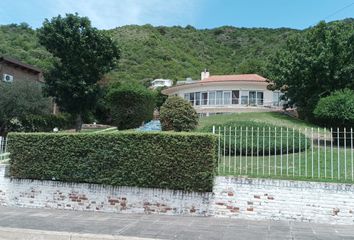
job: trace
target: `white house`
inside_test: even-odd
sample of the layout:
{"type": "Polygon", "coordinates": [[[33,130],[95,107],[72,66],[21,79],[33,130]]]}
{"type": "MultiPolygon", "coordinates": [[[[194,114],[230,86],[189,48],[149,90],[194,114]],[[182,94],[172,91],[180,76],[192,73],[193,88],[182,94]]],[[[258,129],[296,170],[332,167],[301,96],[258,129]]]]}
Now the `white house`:
{"type": "Polygon", "coordinates": [[[191,102],[194,107],[200,116],[207,116],[217,114],[245,111],[260,111],[264,110],[277,109],[281,108],[283,103],[280,99],[281,93],[278,91],[273,91],[266,89],[270,82],[265,78],[256,74],[224,75],[215,75],[211,76],[208,71],[203,71],[201,74],[201,81],[185,81],[181,84],[168,88],[162,91],[165,94],[170,96],[173,95],[179,96],[191,102]]]}
{"type": "Polygon", "coordinates": [[[173,85],[173,81],[169,79],[156,79],[151,82],[151,88],[154,89],[155,89],[159,87],[171,87],[173,85]]]}

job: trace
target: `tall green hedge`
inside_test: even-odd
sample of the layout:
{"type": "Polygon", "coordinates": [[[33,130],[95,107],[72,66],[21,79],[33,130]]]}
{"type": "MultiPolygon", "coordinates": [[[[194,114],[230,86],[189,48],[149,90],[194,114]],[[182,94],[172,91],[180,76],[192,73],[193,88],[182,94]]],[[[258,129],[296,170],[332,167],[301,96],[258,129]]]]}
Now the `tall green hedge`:
{"type": "Polygon", "coordinates": [[[130,186],[160,188],[193,191],[212,191],[215,161],[216,138],[210,134],[191,133],[153,133],[119,132],[121,133],[93,134],[29,133],[10,133],[9,138],[9,148],[11,155],[11,162],[10,173],[15,178],[21,178],[93,183],[121,186],[130,186]]]}

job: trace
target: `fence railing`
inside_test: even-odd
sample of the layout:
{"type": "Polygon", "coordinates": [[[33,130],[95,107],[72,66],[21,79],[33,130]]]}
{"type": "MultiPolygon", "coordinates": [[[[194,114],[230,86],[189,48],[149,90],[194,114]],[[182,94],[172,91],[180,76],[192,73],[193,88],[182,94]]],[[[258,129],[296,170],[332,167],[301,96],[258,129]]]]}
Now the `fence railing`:
{"type": "Polygon", "coordinates": [[[218,159],[218,168],[217,170],[219,175],[243,175],[259,177],[289,178],[300,179],[312,179],[330,181],[354,181],[354,161],[353,138],[353,129],[339,128],[334,129],[314,128],[306,128],[300,129],[280,127],[224,126],[220,127],[214,126],[212,132],[218,136],[218,147],[217,151],[218,159]]]}
{"type": "Polygon", "coordinates": [[[10,155],[7,151],[7,138],[0,137],[0,162],[9,160],[9,155],[10,155]]]}

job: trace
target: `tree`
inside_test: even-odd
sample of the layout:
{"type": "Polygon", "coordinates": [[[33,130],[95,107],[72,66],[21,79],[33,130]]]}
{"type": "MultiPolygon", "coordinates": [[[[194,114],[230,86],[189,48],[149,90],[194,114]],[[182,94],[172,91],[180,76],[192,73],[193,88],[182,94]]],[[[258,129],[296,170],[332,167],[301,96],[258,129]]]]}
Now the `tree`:
{"type": "Polygon", "coordinates": [[[99,86],[97,82],[103,77],[103,75],[113,69],[119,57],[119,50],[114,42],[103,32],[91,26],[90,20],[86,17],[79,17],[78,14],[66,14],[66,17],[53,17],[50,22],[47,18],[38,33],[40,43],[58,60],[54,64],[54,66],[45,77],[46,81],[45,90],[48,95],[52,96],[61,109],[76,116],[76,130],[80,132],[82,123],[82,115],[94,109],[99,95],[99,86]]]}
{"type": "Polygon", "coordinates": [[[162,93],[162,90],[166,88],[167,87],[159,87],[155,89],[156,93],[156,98],[155,107],[159,110],[166,100],[167,100],[168,96],[162,93]]]}
{"type": "Polygon", "coordinates": [[[41,84],[28,81],[15,81],[12,83],[8,83],[0,82],[0,136],[5,136],[7,132],[11,130],[10,126],[11,121],[16,121],[17,122],[22,118],[30,114],[50,114],[50,99],[43,97],[42,93],[41,84]]]}
{"type": "Polygon", "coordinates": [[[170,96],[165,102],[162,106],[160,112],[160,119],[162,127],[162,130],[167,131],[173,130],[176,131],[190,131],[194,130],[197,126],[198,122],[198,116],[195,110],[189,102],[182,98],[175,96],[170,96]]]}
{"type": "Polygon", "coordinates": [[[346,88],[354,89],[354,25],[341,22],[328,23],[320,22],[319,24],[302,34],[299,34],[289,40],[284,49],[280,51],[272,58],[268,67],[268,78],[274,81],[275,88],[280,89],[286,89],[286,96],[290,101],[290,103],[296,105],[302,117],[309,120],[313,120],[313,111],[319,99],[328,95],[334,90],[346,88]]]}
{"type": "Polygon", "coordinates": [[[112,86],[107,95],[107,99],[109,103],[110,107],[111,115],[113,124],[119,128],[117,129],[130,129],[139,127],[145,121],[152,119],[155,105],[155,93],[141,85],[136,83],[127,83],[117,86],[112,86]]]}

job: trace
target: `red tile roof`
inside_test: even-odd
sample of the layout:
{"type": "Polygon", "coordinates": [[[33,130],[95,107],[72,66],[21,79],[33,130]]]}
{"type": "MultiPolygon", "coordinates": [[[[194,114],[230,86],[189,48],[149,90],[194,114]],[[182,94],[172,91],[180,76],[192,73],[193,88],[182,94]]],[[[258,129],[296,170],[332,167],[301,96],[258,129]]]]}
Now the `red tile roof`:
{"type": "Polygon", "coordinates": [[[241,74],[237,75],[214,75],[209,77],[202,80],[200,81],[203,82],[214,82],[233,81],[238,81],[257,82],[263,82],[267,81],[267,79],[257,74],[241,74]]]}

